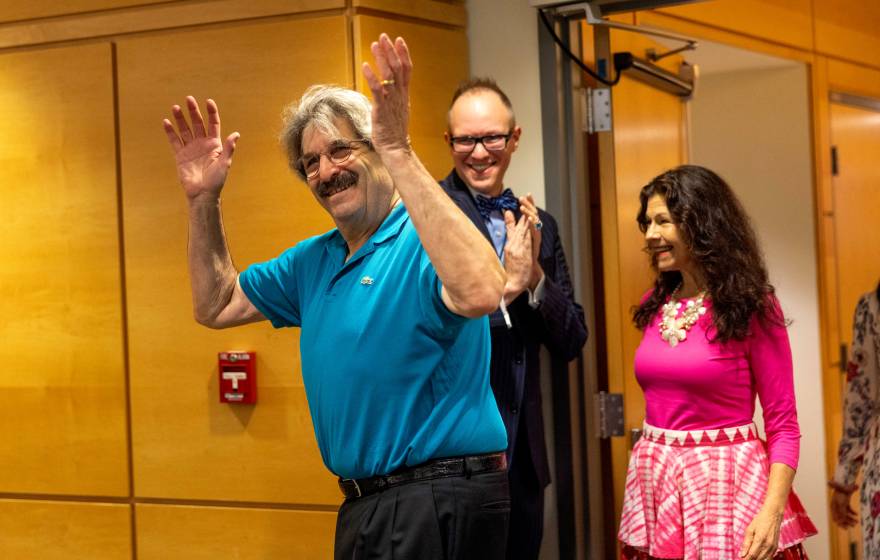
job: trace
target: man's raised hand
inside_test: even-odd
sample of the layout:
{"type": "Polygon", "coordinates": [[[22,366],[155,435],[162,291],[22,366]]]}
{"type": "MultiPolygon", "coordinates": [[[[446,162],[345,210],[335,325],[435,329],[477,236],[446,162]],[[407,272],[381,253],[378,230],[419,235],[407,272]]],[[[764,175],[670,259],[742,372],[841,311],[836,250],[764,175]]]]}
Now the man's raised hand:
{"type": "Polygon", "coordinates": [[[409,87],[412,69],[412,63],[406,43],[400,36],[393,43],[386,33],[382,33],[377,41],[372,43],[371,50],[376,66],[375,72],[366,61],[361,69],[373,96],[372,127],[372,140],[377,152],[401,150],[410,151],[408,132],[409,110],[409,87]]]}
{"type": "Polygon", "coordinates": [[[220,134],[220,120],[218,107],[214,101],[209,98],[206,103],[209,122],[204,121],[197,102],[193,96],[187,96],[186,104],[192,126],[188,123],[181,107],[177,105],[172,106],[172,116],[177,127],[168,119],[163,119],[163,126],[175,157],[179,179],[188,198],[194,199],[202,195],[218,197],[226,179],[239,133],[235,131],[222,142],[220,134]]]}

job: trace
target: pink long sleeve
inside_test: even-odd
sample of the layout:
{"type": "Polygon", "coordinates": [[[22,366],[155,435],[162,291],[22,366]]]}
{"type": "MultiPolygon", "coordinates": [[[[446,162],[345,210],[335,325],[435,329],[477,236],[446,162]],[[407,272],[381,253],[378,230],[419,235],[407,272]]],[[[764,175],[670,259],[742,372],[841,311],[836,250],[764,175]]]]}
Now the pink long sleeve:
{"type": "MultiPolygon", "coordinates": [[[[799,447],[800,435],[794,391],[792,356],[787,329],[784,325],[769,324],[753,319],[752,324],[752,334],[749,338],[749,359],[757,393],[763,409],[763,415],[770,463],[782,462],[797,470],[799,456],[799,447]]],[[[779,317],[783,316],[774,298],[773,302],[779,317]]]]}
{"type": "MultiPolygon", "coordinates": [[[[635,357],[636,376],[645,393],[646,405],[646,422],[657,427],[676,430],[721,429],[749,424],[753,420],[756,395],[761,399],[770,463],[781,462],[797,469],[800,437],[795,404],[791,353],[786,328],[753,319],[750,336],[741,341],[709,342],[707,334],[713,332],[711,317],[711,302],[706,302],[707,312],[688,333],[687,339],[674,348],[661,339],[659,332],[660,314],[646,329],[635,357]]],[[[774,297],[773,305],[779,307],[774,297]]]]}

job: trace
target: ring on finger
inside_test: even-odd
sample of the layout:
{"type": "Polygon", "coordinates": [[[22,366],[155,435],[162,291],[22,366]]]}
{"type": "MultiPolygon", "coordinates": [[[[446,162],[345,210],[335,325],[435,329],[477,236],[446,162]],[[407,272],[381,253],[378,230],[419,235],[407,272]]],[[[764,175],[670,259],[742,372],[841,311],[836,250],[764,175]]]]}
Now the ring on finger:
{"type": "Polygon", "coordinates": [[[543,223],[539,220],[540,221],[536,221],[534,225],[536,230],[541,230],[543,226],[543,223]]]}
{"type": "Polygon", "coordinates": [[[385,79],[380,82],[380,85],[384,86],[388,86],[396,84],[394,79],[385,79]]]}

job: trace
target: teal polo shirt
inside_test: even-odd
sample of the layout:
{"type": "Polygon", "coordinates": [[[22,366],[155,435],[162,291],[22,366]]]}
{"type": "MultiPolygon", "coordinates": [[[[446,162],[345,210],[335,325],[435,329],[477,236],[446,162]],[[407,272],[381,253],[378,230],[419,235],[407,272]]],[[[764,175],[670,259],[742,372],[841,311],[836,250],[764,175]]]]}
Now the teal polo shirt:
{"type": "Polygon", "coordinates": [[[430,459],[502,451],[507,447],[505,430],[489,383],[490,337],[487,317],[468,319],[450,312],[441,300],[441,284],[403,204],[398,204],[364,246],[346,263],[347,245],[338,230],[302,241],[273,260],[251,266],[240,274],[240,283],[249,300],[277,327],[301,327],[300,346],[302,373],[316,436],[325,465],[334,473],[345,478],[360,478],[389,473],[400,467],[418,465],[430,459]]]}

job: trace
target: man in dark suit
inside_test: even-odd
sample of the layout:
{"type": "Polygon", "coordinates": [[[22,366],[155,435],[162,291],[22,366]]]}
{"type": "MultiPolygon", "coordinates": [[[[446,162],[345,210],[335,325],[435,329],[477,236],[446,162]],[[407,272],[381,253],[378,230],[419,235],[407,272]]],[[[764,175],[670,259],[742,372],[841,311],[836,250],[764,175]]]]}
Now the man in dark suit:
{"type": "MultiPolygon", "coordinates": [[[[472,79],[460,85],[451,102],[445,138],[451,149],[455,169],[441,183],[443,188],[493,245],[507,272],[508,280],[504,294],[504,304],[490,316],[492,350],[490,380],[508,435],[509,476],[511,499],[511,516],[507,548],[507,558],[534,559],[538,557],[543,532],[544,490],[550,480],[543,424],[539,355],[540,345],[545,345],[554,357],[566,362],[578,356],[587,337],[583,308],[574,301],[570,278],[555,218],[535,206],[531,194],[517,198],[504,185],[504,176],[521,134],[508,98],[492,79],[472,79]]],[[[565,375],[565,368],[560,368],[552,374],[565,375]]]]}

